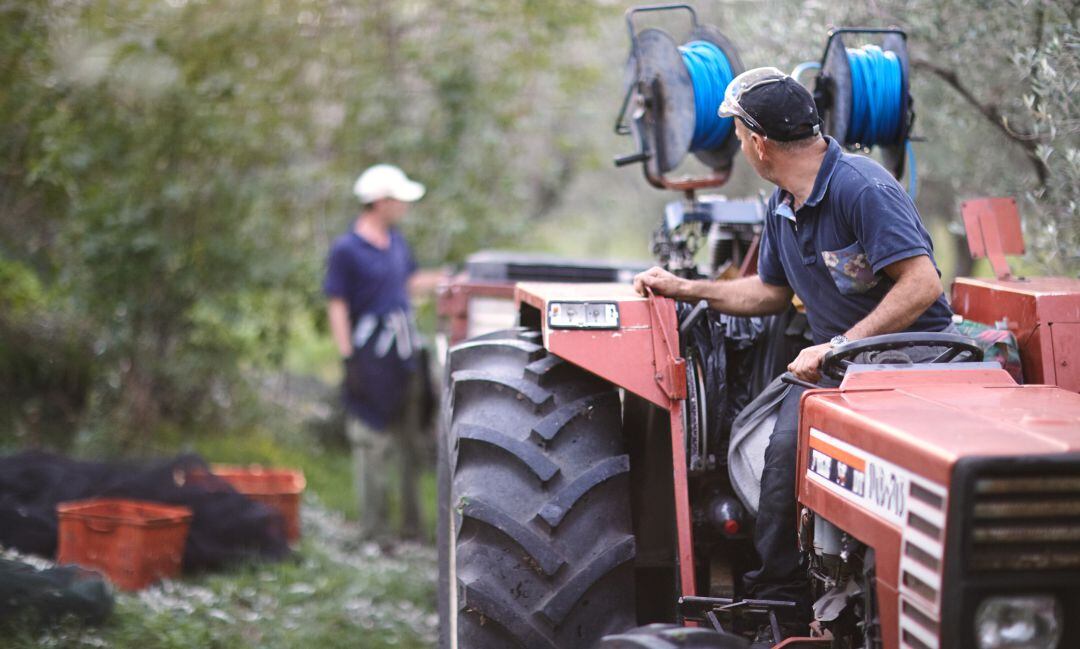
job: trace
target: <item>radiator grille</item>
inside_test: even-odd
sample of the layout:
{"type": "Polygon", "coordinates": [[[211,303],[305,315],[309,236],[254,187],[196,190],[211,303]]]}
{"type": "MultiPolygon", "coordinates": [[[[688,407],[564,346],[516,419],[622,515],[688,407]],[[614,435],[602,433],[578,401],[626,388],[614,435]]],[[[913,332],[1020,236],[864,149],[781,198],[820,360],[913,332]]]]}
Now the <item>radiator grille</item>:
{"type": "Polygon", "coordinates": [[[1006,476],[983,477],[975,481],[968,568],[975,571],[1052,570],[1080,568],[1080,470],[1066,474],[1010,477],[1006,476]]]}
{"type": "Polygon", "coordinates": [[[912,476],[909,486],[907,519],[902,534],[902,552],[900,560],[900,593],[901,597],[900,626],[901,649],[938,649],[940,629],[940,604],[943,545],[947,492],[940,486],[912,476]]]}

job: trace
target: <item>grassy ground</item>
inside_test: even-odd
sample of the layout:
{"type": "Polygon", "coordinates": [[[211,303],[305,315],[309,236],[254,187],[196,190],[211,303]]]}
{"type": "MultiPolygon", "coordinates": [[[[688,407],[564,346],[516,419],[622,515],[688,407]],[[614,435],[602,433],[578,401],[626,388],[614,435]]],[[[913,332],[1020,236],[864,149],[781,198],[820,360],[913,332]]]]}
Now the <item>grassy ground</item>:
{"type": "MultiPolygon", "coordinates": [[[[361,543],[355,524],[357,509],[350,452],[340,436],[339,423],[326,408],[337,399],[337,355],[329,338],[303,328],[292,346],[286,368],[291,378],[285,391],[270,385],[263,391],[265,414],[248,430],[190,432],[167,427],[147,437],[135,456],[161,457],[184,451],[197,453],[210,462],[294,467],[304,470],[308,488],[302,508],[302,541],[293,559],[279,563],[239,566],[232,570],[168,581],[135,594],[117,593],[114,612],[102,627],[81,628],[67,621],[44,629],[27,625],[0,625],[0,648],[27,649],[34,647],[114,647],[120,649],[254,649],[417,648],[434,646],[437,621],[435,610],[435,482],[432,470],[420,470],[422,512],[428,544],[402,544],[385,553],[377,545],[361,543]]],[[[90,434],[69,451],[74,456],[95,459],[112,456],[108,435],[90,434]]],[[[0,452],[14,452],[20,449],[17,441],[0,436],[0,452]]],[[[43,567],[49,563],[39,558],[18,557],[43,567]]]]}
{"type": "Polygon", "coordinates": [[[17,649],[36,647],[106,647],[152,649],[212,648],[322,649],[349,648],[373,649],[430,647],[434,644],[437,620],[434,610],[436,571],[432,547],[406,543],[385,554],[377,545],[358,542],[354,525],[309,497],[304,504],[303,527],[304,539],[294,559],[277,564],[250,565],[225,572],[165,582],[135,594],[118,593],[114,613],[104,626],[84,629],[67,622],[43,630],[20,627],[3,629],[0,645],[17,649]]]}
{"type": "MultiPolygon", "coordinates": [[[[301,468],[309,487],[302,508],[302,542],[293,559],[281,563],[240,566],[232,570],[169,581],[136,594],[117,593],[114,613],[102,627],[84,629],[67,622],[44,629],[15,625],[0,628],[0,647],[18,649],[37,647],[106,647],[141,649],[221,648],[314,649],[356,648],[367,649],[433,647],[435,640],[435,599],[436,565],[432,544],[404,544],[384,553],[377,545],[361,543],[354,521],[357,511],[349,450],[321,440],[296,422],[279,422],[274,429],[190,436],[177,448],[197,452],[210,462],[247,463],[301,468]]],[[[435,486],[431,470],[421,473],[422,503],[428,538],[434,538],[435,486]]],[[[43,566],[46,560],[20,557],[43,566]]]]}

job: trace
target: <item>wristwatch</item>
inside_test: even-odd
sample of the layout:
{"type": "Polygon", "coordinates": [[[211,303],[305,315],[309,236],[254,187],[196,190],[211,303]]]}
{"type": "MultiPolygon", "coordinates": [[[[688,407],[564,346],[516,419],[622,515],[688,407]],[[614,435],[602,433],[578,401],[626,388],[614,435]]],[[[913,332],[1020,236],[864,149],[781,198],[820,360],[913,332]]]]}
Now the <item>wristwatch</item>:
{"type": "Polygon", "coordinates": [[[849,342],[845,335],[841,334],[833,337],[830,341],[830,347],[836,347],[845,344],[849,342]]]}

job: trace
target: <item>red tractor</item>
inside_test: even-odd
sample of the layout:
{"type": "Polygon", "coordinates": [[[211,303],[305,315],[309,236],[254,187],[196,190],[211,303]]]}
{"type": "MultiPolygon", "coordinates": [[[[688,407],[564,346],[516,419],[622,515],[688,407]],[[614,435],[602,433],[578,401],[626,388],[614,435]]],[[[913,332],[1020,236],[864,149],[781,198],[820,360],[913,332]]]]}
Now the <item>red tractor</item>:
{"type": "MultiPolygon", "coordinates": [[[[948,334],[892,334],[837,346],[821,368],[839,387],[809,389],[801,399],[796,503],[791,504],[815,602],[814,637],[780,639],[776,615],[794,603],[745,599],[740,577],[758,561],[752,547],[753,507],[730,432],[740,410],[807,344],[805,320],[796,306],[769,318],[726,318],[704,307],[637,295],[628,283],[519,282],[512,288],[516,327],[473,337],[450,348],[439,463],[440,646],[459,649],[728,648],[748,646],[747,630],[773,625],[776,647],[1046,649],[1080,648],[1080,285],[1080,279],[1010,277],[1002,255],[1022,249],[1016,205],[1005,198],[970,202],[963,208],[973,254],[990,257],[999,277],[994,280],[958,279],[950,294],[956,314],[979,324],[990,344],[948,334]],[[864,364],[865,351],[945,346],[932,364],[864,364]],[[984,349],[1019,352],[1019,363],[982,361],[984,349]]],[[[710,172],[701,178],[671,179],[667,176],[690,150],[694,96],[675,39],[657,28],[637,29],[642,11],[685,11],[692,17],[689,40],[709,42],[725,53],[735,75],[742,69],[735,48],[716,29],[699,23],[691,8],[680,5],[628,11],[632,75],[623,109],[641,151],[618,162],[642,162],[650,184],[684,192],[685,199],[670,205],[653,247],[668,269],[692,275],[696,245],[706,240],[712,252],[709,273],[722,277],[753,273],[763,211],[759,201],[730,201],[696,192],[725,182],[736,151],[730,141],[694,153],[710,172]]],[[[845,71],[830,54],[846,37],[884,37],[883,47],[903,53],[903,33],[849,30],[831,34],[816,90],[829,133],[844,129],[845,71]]],[[[469,296],[495,300],[510,296],[507,282],[489,280],[452,286],[447,311],[461,323],[469,296]]],[[[899,175],[904,163],[903,149],[885,150],[884,161],[899,175]]],[[[911,119],[904,87],[905,130],[911,119]]]]}

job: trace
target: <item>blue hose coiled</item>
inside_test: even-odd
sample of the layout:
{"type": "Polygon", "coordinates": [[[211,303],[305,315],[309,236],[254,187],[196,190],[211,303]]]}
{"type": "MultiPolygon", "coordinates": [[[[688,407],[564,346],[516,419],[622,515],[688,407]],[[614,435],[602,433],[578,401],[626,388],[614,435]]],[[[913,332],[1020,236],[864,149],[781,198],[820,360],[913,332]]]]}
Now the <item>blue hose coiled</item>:
{"type": "Polygon", "coordinates": [[[695,127],[690,147],[691,151],[714,150],[723,145],[733,129],[733,118],[719,118],[717,111],[724,98],[724,94],[733,77],[730,63],[721,49],[712,43],[704,41],[693,41],[679,48],[690,77],[694,93],[695,107],[695,127]]]}
{"type": "Polygon", "coordinates": [[[884,51],[875,45],[868,45],[858,49],[846,49],[851,72],[852,92],[851,110],[845,144],[872,147],[876,145],[897,145],[902,128],[902,107],[903,75],[900,61],[894,52],[884,51]]]}
{"type": "Polygon", "coordinates": [[[882,50],[879,46],[867,45],[858,49],[847,48],[852,87],[851,108],[845,145],[869,148],[878,145],[892,146],[901,144],[905,146],[909,163],[908,175],[909,181],[908,194],[914,200],[917,195],[917,176],[915,156],[909,141],[900,142],[903,123],[903,71],[901,62],[894,52],[882,50]]]}

